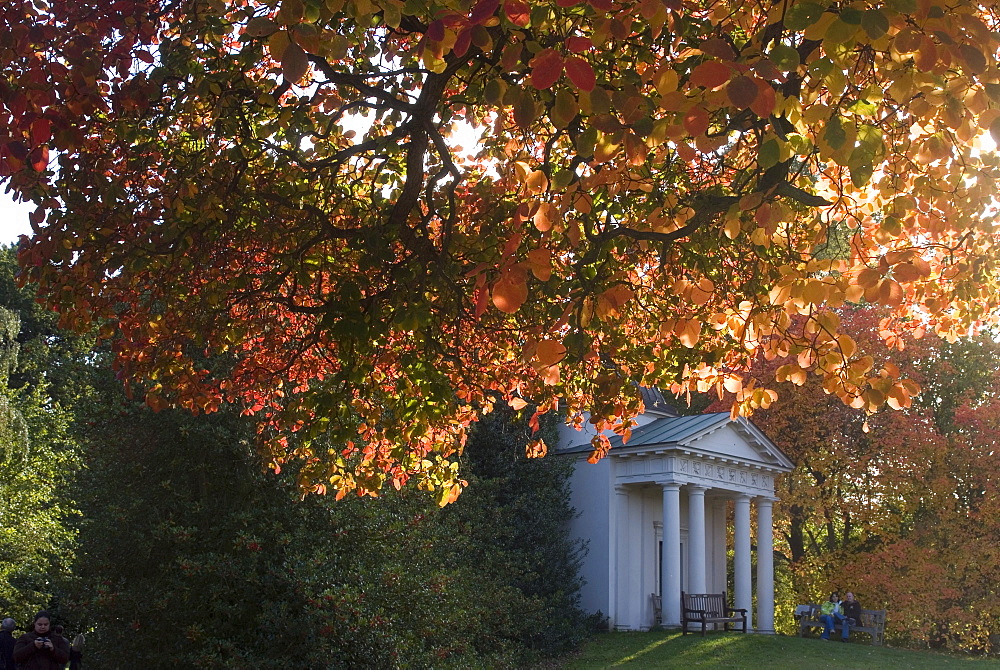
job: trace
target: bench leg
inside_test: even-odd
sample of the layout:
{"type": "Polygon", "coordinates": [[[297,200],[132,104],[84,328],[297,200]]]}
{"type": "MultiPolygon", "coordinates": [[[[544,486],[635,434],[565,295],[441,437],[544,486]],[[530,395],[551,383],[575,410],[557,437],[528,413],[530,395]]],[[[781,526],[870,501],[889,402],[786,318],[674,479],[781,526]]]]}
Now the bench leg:
{"type": "Polygon", "coordinates": [[[706,622],[703,620],[701,623],[701,636],[704,637],[706,633],[706,622]]]}

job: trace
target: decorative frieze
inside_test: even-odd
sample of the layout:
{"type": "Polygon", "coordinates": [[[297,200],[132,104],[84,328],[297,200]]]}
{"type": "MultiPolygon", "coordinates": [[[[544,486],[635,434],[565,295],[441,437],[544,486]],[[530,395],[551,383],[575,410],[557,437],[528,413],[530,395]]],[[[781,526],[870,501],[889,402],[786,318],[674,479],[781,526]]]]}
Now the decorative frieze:
{"type": "Polygon", "coordinates": [[[774,477],[773,473],[732,461],[721,463],[718,458],[702,457],[688,453],[684,455],[672,455],[660,454],[622,459],[618,471],[618,483],[636,484],[650,482],[674,481],[683,484],[697,484],[712,488],[742,491],[756,495],[774,493],[774,477]]]}

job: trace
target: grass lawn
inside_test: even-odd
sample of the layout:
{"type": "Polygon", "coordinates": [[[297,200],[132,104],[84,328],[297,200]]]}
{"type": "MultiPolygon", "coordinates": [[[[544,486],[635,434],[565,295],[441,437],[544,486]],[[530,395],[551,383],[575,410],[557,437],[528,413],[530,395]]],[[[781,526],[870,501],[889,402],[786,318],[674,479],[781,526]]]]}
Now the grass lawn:
{"type": "Polygon", "coordinates": [[[678,632],[619,633],[601,634],[588,643],[579,655],[566,661],[562,667],[567,670],[626,667],[633,668],[673,668],[686,670],[692,668],[759,669],[763,668],[790,669],[834,668],[841,670],[870,670],[959,668],[963,670],[1000,670],[1000,661],[968,658],[931,652],[874,647],[865,642],[845,643],[806,638],[729,633],[709,633],[703,638],[698,634],[683,636],[678,632]]]}

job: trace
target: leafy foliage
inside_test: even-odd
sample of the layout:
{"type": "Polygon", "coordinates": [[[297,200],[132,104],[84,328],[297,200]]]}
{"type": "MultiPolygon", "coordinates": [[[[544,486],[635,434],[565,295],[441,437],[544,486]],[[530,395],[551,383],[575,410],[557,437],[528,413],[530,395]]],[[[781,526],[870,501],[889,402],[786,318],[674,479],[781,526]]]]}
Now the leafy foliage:
{"type": "MultiPolygon", "coordinates": [[[[450,457],[463,446],[468,425],[492,405],[492,394],[529,399],[543,412],[561,398],[570,421],[588,410],[597,429],[625,432],[641,406],[634,382],[690,393],[724,386],[735,393],[734,411],[747,413],[774,402],[773,380],[748,386],[743,378],[758,355],[783,360],[778,379],[820,371],[825,388],[855,409],[909,405],[914,383],[872,373],[873,359],[840,326],[835,309],[863,299],[889,309],[881,338],[891,346],[906,332],[934,332],[951,340],[994,320],[999,298],[994,193],[1000,165],[980,140],[1000,133],[997,15],[992,3],[898,0],[889,2],[640,0],[11,0],[0,9],[0,179],[38,206],[20,264],[68,324],[84,328],[104,318],[124,377],[151,380],[145,399],[155,408],[172,402],[207,413],[234,399],[256,414],[275,465],[297,456],[304,489],[372,492],[415,476],[445,504],[462,490],[450,457]],[[460,150],[453,131],[465,124],[481,135],[460,150]],[[204,366],[204,352],[231,356],[228,367],[204,366]]],[[[594,442],[594,459],[609,446],[602,433],[594,442]]]]}
{"type": "Polygon", "coordinates": [[[71,423],[74,398],[87,390],[83,383],[70,390],[58,370],[73,368],[73,357],[57,345],[58,334],[48,327],[42,308],[31,301],[31,291],[17,291],[11,275],[16,263],[12,249],[0,249],[0,504],[5,522],[0,530],[0,610],[23,624],[41,607],[51,607],[69,577],[76,544],[70,521],[76,514],[75,503],[64,493],[78,466],[80,451],[71,423]],[[53,375],[48,375],[36,365],[37,353],[52,345],[53,375]]]}
{"type": "Polygon", "coordinates": [[[299,501],[292,469],[276,477],[263,471],[251,448],[251,423],[228,410],[199,418],[178,410],[157,413],[110,393],[104,419],[93,426],[88,450],[89,468],[80,480],[85,522],[81,528],[76,589],[66,609],[94,632],[88,639],[88,655],[96,665],[116,667],[138,663],[156,667],[267,668],[310,667],[394,668],[399,667],[524,667],[575,645],[586,631],[584,619],[575,606],[578,585],[573,550],[566,538],[565,474],[557,461],[527,462],[523,454],[526,428],[495,427],[505,440],[473,440],[470,453],[505,464],[503,472],[485,472],[470,494],[445,511],[411,487],[373,499],[353,497],[338,502],[318,496],[299,501]]]}
{"type": "MultiPolygon", "coordinates": [[[[931,337],[911,342],[893,358],[925,388],[910,408],[899,412],[883,411],[864,418],[824,393],[821,382],[814,374],[787,390],[787,401],[756,415],[755,419],[796,463],[796,469],[780,480],[775,518],[784,559],[777,567],[787,580],[778,621],[791,624],[791,610],[797,603],[819,600],[832,589],[855,591],[865,607],[887,608],[891,613],[887,634],[898,643],[943,646],[962,651],[996,651],[989,637],[998,635],[995,573],[1000,567],[994,547],[1000,527],[995,488],[1000,476],[1000,457],[995,452],[996,372],[1000,365],[1000,345],[988,336],[952,344],[931,337]]],[[[853,337],[860,342],[877,338],[881,315],[875,310],[853,310],[841,314],[853,337]]]]}

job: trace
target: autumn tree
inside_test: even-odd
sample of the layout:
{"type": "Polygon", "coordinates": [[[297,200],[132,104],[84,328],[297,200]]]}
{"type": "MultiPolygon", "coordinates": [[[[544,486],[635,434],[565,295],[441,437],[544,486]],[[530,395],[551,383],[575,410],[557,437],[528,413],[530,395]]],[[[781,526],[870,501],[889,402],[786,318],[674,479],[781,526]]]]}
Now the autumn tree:
{"type": "MultiPolygon", "coordinates": [[[[873,369],[873,359],[840,328],[835,308],[863,299],[889,308],[881,333],[890,346],[907,330],[958,338],[993,320],[998,298],[994,191],[999,164],[983,138],[1000,132],[997,18],[993,4],[900,0],[883,3],[800,0],[11,0],[0,6],[0,177],[16,195],[37,205],[20,257],[24,274],[71,326],[101,323],[125,380],[147,380],[140,389],[154,408],[173,403],[206,413],[233,399],[258,419],[272,461],[302,459],[301,484],[309,490],[371,491],[415,477],[446,503],[460,492],[453,456],[496,391],[508,402],[560,410],[573,422],[586,410],[597,428],[625,433],[642,404],[633,384],[658,385],[682,394],[724,386],[737,394],[734,411],[747,413],[774,401],[773,380],[745,387],[742,377],[759,354],[786,362],[781,378],[819,371],[825,389],[858,410],[907,405],[916,387],[873,369]]],[[[594,440],[594,459],[609,447],[603,433],[594,440]]]]}
{"type": "MultiPolygon", "coordinates": [[[[789,613],[784,622],[791,624],[791,609],[797,604],[818,599],[833,589],[853,589],[867,606],[890,609],[892,616],[888,633],[895,642],[920,645],[935,644],[968,651],[990,650],[989,636],[997,634],[994,576],[999,566],[992,546],[1000,530],[995,483],[1000,475],[1000,457],[995,453],[997,416],[996,379],[1000,346],[988,336],[950,344],[932,336],[906,342],[904,351],[896,353],[893,364],[881,359],[876,366],[898,364],[925,389],[909,408],[899,411],[883,410],[868,416],[855,412],[824,392],[820,376],[810,375],[794,383],[779,385],[782,402],[755,414],[755,420],[795,463],[797,467],[779,480],[776,509],[777,567],[783,586],[778,609],[789,613]]],[[[850,335],[861,344],[879,338],[880,309],[846,310],[840,314],[850,335]]],[[[773,376],[773,363],[760,361],[756,374],[773,376]]]]}

